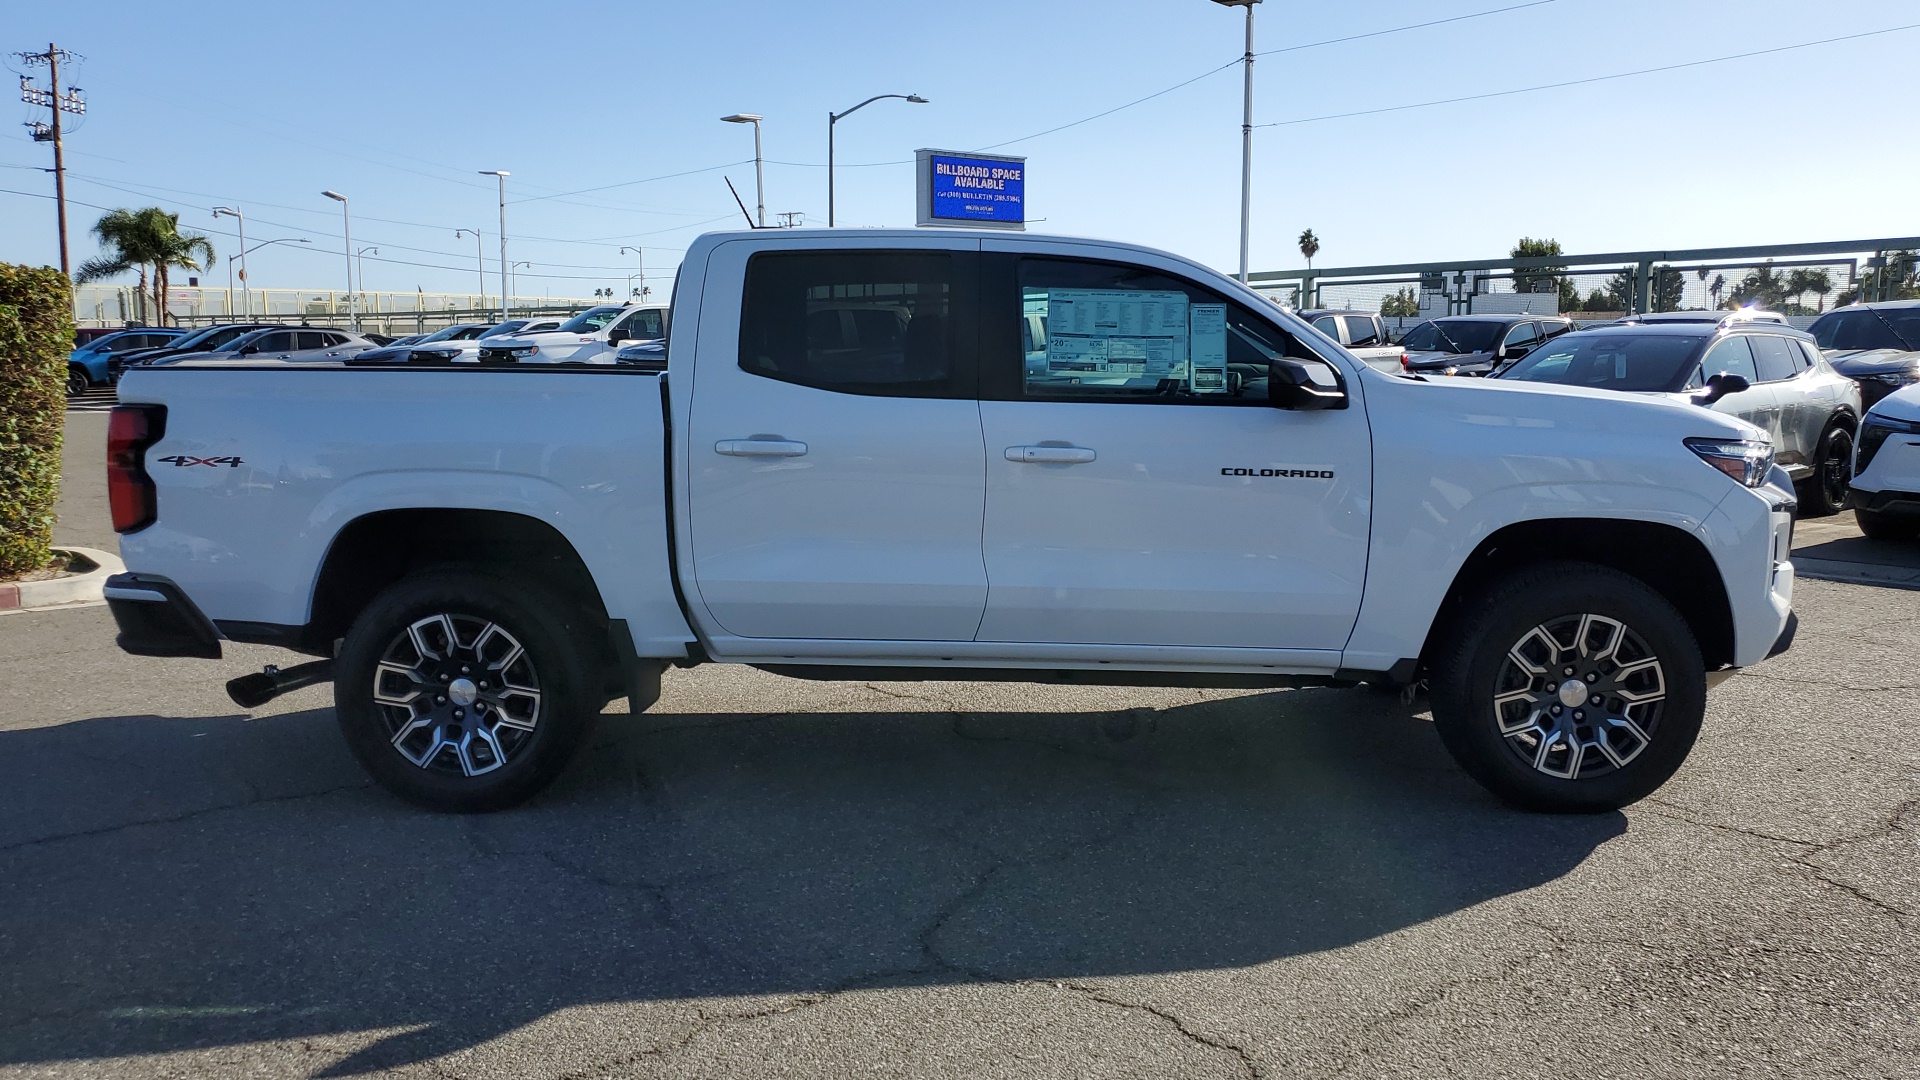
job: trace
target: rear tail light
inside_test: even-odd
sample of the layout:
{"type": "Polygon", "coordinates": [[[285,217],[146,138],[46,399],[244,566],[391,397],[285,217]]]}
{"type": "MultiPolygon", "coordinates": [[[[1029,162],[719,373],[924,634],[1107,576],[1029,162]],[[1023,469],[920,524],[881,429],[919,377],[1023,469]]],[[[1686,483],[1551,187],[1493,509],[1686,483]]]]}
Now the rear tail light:
{"type": "Polygon", "coordinates": [[[1409,357],[1404,351],[1400,358],[1400,364],[1403,370],[1410,370],[1409,357]]]}
{"type": "Polygon", "coordinates": [[[119,405],[112,409],[109,421],[107,457],[108,492],[113,526],[117,533],[132,533],[151,524],[157,519],[157,496],[155,486],[145,467],[145,451],[163,437],[165,424],[165,407],[157,405],[119,405]]]}

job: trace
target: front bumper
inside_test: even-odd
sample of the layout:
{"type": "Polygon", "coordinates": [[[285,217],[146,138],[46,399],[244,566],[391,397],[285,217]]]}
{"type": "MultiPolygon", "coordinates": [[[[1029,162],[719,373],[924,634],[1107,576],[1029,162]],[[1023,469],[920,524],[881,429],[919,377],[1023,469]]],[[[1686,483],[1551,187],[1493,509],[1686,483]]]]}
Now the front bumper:
{"type": "Polygon", "coordinates": [[[1856,508],[1895,518],[1920,518],[1920,493],[1895,490],[1865,491],[1856,489],[1854,501],[1856,508]]]}
{"type": "Polygon", "coordinates": [[[130,655],[221,659],[220,634],[213,624],[171,580],[155,575],[126,573],[110,576],[104,588],[104,596],[120,631],[115,642],[130,655]]]}

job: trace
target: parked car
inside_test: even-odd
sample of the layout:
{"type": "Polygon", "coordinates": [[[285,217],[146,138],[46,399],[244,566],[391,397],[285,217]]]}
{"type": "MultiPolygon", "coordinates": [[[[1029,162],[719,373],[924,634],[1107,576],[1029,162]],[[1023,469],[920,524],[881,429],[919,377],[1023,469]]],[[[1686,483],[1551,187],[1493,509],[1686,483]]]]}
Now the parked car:
{"type": "Polygon", "coordinates": [[[430,363],[452,362],[465,355],[470,361],[478,351],[477,340],[492,328],[493,324],[455,324],[405,342],[395,341],[386,346],[365,351],[353,357],[353,362],[364,364],[421,362],[430,363]]]}
{"type": "Polygon", "coordinates": [[[1393,343],[1383,319],[1378,315],[1359,311],[1317,309],[1297,312],[1315,328],[1375,368],[1395,375],[1402,370],[1408,352],[1403,346],[1393,343]]]}
{"type": "Polygon", "coordinates": [[[108,385],[113,381],[109,365],[111,358],[118,353],[161,346],[186,335],[186,330],[170,328],[137,328],[99,336],[70,352],[66,392],[70,396],[77,396],[96,386],[108,385]]]}
{"type": "Polygon", "coordinates": [[[1873,539],[1910,541],[1920,537],[1920,384],[1912,384],[1886,395],[1869,410],[1861,425],[1853,477],[1855,517],[1863,533],[1873,539]]]}
{"type": "Polygon", "coordinates": [[[1834,368],[1860,384],[1865,404],[1870,407],[1889,394],[1920,381],[1920,299],[1853,305],[1829,311],[1808,328],[1834,368]]]}
{"type": "Polygon", "coordinates": [[[563,770],[606,702],[624,694],[635,713],[658,700],[663,668],[724,661],[814,680],[981,679],[1190,686],[1429,685],[1438,737],[1466,771],[1505,800],[1537,810],[1598,812],[1644,798],[1680,768],[1702,726],[1709,680],[1788,648],[1793,637],[1790,491],[1762,432],[1735,418],[1665,400],[1504,380],[1403,378],[1376,371],[1244,285],[1198,262],[1128,244],[1016,233],[995,236],[990,254],[972,231],[816,229],[709,234],[693,241],[681,268],[668,375],[607,363],[490,375],[462,365],[399,380],[349,365],[303,372],[190,363],[131,370],[110,425],[109,496],[127,570],[105,585],[121,648],[136,654],[219,658],[222,638],[292,647],[318,659],[231,682],[234,699],[250,708],[289,688],[329,681],[345,741],[375,780],[401,797],[441,810],[491,810],[529,798],[563,770]],[[1048,311],[1049,368],[1028,373],[1018,331],[1033,307],[1048,311]]]}
{"type": "Polygon", "coordinates": [[[615,354],[615,364],[634,367],[648,370],[665,371],[667,359],[666,341],[661,339],[622,345],[615,354]]]}
{"type": "Polygon", "coordinates": [[[1524,315],[1497,316],[1448,316],[1426,321],[1407,331],[1400,342],[1406,351],[1404,370],[1424,374],[1484,376],[1527,354],[1543,342],[1572,331],[1573,323],[1567,318],[1524,315]]]}
{"type": "Polygon", "coordinates": [[[574,363],[613,364],[618,346],[625,341],[662,339],[666,333],[669,312],[665,305],[605,305],[584,311],[551,331],[523,332],[490,340],[480,347],[480,361],[490,363],[574,363]]]}
{"type": "Polygon", "coordinates": [[[1811,516],[1835,513],[1846,506],[1855,434],[1862,411],[1858,387],[1827,364],[1809,335],[1772,322],[1743,320],[1720,323],[1674,322],[1620,326],[1573,335],[1537,349],[1499,374],[1500,379],[1576,386],[1662,396],[1703,405],[1746,421],[1768,433],[1778,462],[1799,486],[1802,512],[1811,516]]]}
{"type": "Polygon", "coordinates": [[[157,347],[130,350],[114,355],[108,363],[110,373],[116,382],[125,368],[175,355],[216,350],[243,335],[262,329],[273,328],[278,324],[264,323],[243,323],[211,326],[185,334],[157,347]]]}
{"type": "Polygon", "coordinates": [[[171,356],[152,361],[130,370],[149,370],[189,363],[200,365],[209,364],[309,363],[342,361],[377,347],[373,342],[359,334],[331,329],[274,327],[255,331],[230,341],[217,350],[171,356]]]}

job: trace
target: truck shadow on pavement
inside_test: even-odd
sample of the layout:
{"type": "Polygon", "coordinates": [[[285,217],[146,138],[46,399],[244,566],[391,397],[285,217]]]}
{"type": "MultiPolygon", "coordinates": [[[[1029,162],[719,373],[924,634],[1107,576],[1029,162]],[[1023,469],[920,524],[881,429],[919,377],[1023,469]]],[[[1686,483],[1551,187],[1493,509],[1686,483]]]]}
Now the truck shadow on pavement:
{"type": "Polygon", "coordinates": [[[119,717],[0,733],[0,784],[10,806],[0,834],[0,1016],[0,1064],[79,1060],[378,1030],[383,1034],[317,1075],[356,1075],[459,1052],[572,1005],[753,996],[816,996],[854,988],[1001,980],[1067,980],[1241,966],[1358,943],[1562,877],[1625,826],[1623,816],[1535,817],[1503,809],[1453,769],[1429,727],[1374,694],[1317,690],[1252,695],[1151,711],[977,713],[931,711],[606,717],[596,744],[546,796],[521,810],[476,818],[417,812],[366,786],[323,709],[263,719],[119,717]]]}

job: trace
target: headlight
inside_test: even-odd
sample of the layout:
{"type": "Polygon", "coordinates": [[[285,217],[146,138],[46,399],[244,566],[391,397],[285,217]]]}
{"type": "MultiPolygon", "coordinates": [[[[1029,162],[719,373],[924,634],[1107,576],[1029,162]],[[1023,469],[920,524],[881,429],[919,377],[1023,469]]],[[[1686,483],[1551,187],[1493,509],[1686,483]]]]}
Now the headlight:
{"type": "Polygon", "coordinates": [[[1869,413],[1862,425],[1857,445],[1854,471],[1855,475],[1865,472],[1872,460],[1890,436],[1897,434],[1920,434],[1920,423],[1893,419],[1874,413],[1869,413]]]}
{"type": "Polygon", "coordinates": [[[460,350],[456,348],[450,349],[413,349],[413,356],[433,360],[444,362],[452,361],[460,355],[460,350]]]}
{"type": "Polygon", "coordinates": [[[523,346],[511,346],[504,350],[516,358],[524,358],[537,354],[539,350],[538,345],[527,345],[523,346]]]}
{"type": "Polygon", "coordinates": [[[1920,381],[1920,368],[1909,368],[1907,369],[1874,374],[1867,377],[1873,380],[1896,386],[1903,386],[1912,384],[1920,381]]]}
{"type": "Polygon", "coordinates": [[[1768,442],[1695,438],[1685,440],[1685,445],[1705,462],[1748,488],[1758,487],[1765,481],[1774,459],[1774,448],[1768,442]]]}

